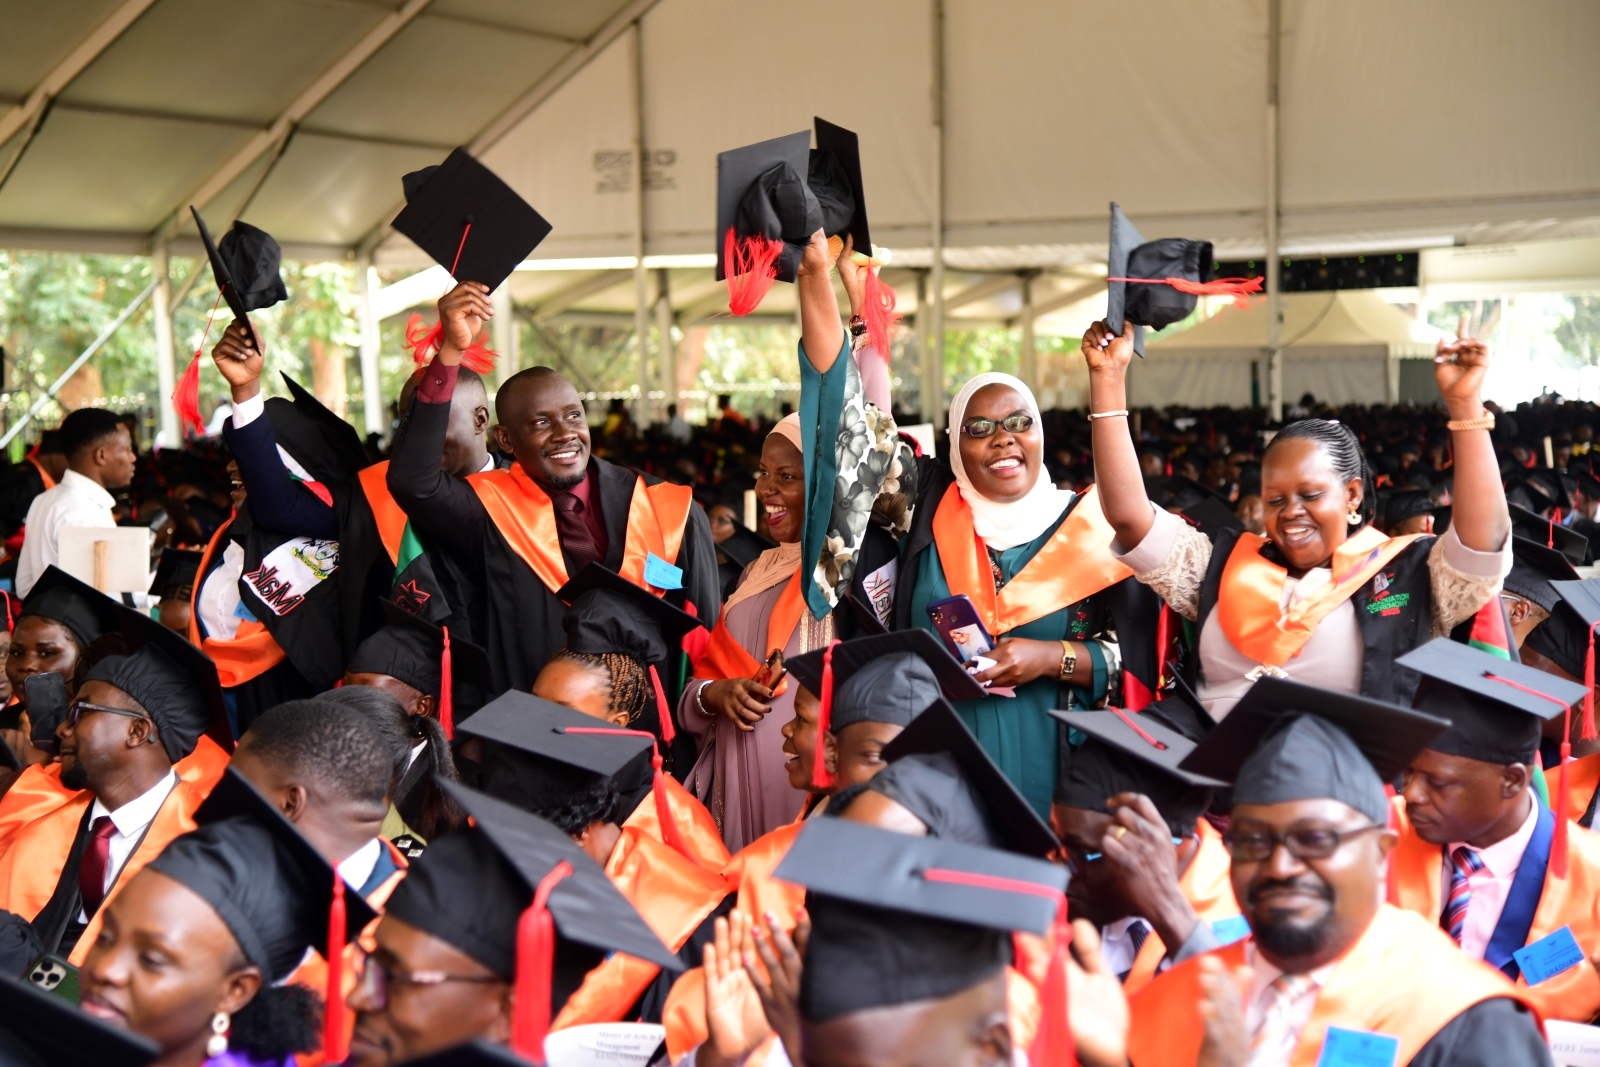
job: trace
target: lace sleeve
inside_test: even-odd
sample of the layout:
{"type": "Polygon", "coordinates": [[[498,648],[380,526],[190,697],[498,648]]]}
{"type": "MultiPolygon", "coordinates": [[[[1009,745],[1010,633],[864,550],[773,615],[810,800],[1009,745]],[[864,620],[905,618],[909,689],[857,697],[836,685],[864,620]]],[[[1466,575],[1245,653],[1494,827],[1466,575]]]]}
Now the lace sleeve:
{"type": "Polygon", "coordinates": [[[1433,632],[1435,636],[1447,634],[1457,626],[1469,619],[1484,605],[1499,593],[1504,579],[1500,574],[1488,575],[1469,573],[1453,565],[1447,552],[1446,543],[1448,535],[1437,538],[1429,551],[1428,562],[1433,600],[1433,632]]]}
{"type": "Polygon", "coordinates": [[[1213,544],[1204,534],[1180,521],[1172,547],[1165,559],[1152,569],[1135,573],[1136,579],[1153,590],[1182,617],[1191,622],[1197,621],[1200,593],[1212,556],[1213,544]]]}

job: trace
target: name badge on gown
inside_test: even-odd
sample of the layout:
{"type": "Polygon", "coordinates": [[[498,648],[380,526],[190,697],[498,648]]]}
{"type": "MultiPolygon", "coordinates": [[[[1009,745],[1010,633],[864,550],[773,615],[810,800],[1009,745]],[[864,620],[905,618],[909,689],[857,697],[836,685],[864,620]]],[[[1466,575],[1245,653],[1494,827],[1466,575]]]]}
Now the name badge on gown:
{"type": "Polygon", "coordinates": [[[678,590],[682,588],[683,570],[652,553],[647,553],[644,571],[645,581],[652,587],[665,590],[678,590]]]}
{"type": "Polygon", "coordinates": [[[1512,954],[1529,986],[1537,985],[1583,962],[1585,958],[1569,926],[1564,926],[1512,954]]]}
{"type": "Polygon", "coordinates": [[[1331,1026],[1327,1029],[1317,1067],[1394,1067],[1399,1053],[1399,1037],[1384,1034],[1331,1026]]]}

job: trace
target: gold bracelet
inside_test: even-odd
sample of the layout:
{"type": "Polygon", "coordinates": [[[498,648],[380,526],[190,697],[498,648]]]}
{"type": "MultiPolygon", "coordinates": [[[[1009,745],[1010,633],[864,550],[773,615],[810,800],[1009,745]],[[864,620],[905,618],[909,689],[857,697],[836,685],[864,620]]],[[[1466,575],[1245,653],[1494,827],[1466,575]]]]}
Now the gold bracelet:
{"type": "Polygon", "coordinates": [[[1130,413],[1128,409],[1119,409],[1110,411],[1089,414],[1087,418],[1091,421],[1104,418],[1123,417],[1127,417],[1130,413]]]}
{"type": "Polygon", "coordinates": [[[1491,430],[1495,427],[1495,415],[1491,412],[1487,412],[1479,417],[1467,420],[1451,420],[1447,422],[1447,429],[1453,432],[1458,431],[1491,430]]]}
{"type": "Polygon", "coordinates": [[[1076,669],[1077,655],[1070,642],[1062,639],[1063,654],[1057,680],[1064,682],[1069,682],[1076,669]]]}

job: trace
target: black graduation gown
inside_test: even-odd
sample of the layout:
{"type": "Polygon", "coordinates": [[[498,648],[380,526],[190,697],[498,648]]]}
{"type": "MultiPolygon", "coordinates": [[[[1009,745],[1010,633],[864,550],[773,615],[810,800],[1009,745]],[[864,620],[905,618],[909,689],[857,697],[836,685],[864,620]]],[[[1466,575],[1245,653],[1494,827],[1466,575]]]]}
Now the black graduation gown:
{"type": "Polygon", "coordinates": [[[1492,998],[1470,1007],[1448,1023],[1410,1059],[1410,1067],[1554,1067],[1550,1051],[1531,1013],[1518,1002],[1508,998],[1492,998]]]}

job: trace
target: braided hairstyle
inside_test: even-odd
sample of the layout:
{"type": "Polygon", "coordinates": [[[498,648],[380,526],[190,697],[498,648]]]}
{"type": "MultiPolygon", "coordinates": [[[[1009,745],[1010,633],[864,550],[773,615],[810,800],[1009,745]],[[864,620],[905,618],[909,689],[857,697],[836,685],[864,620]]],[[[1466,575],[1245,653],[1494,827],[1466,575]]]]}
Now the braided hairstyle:
{"type": "Polygon", "coordinates": [[[1263,459],[1281,440],[1312,440],[1324,450],[1341,482],[1360,480],[1362,497],[1359,512],[1360,522],[1347,525],[1347,535],[1374,521],[1377,501],[1374,475],[1357,435],[1347,426],[1335,420],[1303,419],[1289,424],[1277,433],[1263,454],[1263,459]]]}
{"type": "Polygon", "coordinates": [[[553,658],[574,662],[591,671],[605,673],[610,694],[607,710],[612,713],[623,712],[629,725],[635,724],[653,699],[653,687],[645,667],[632,657],[619,652],[597,653],[580,653],[562,647],[553,658]]]}

